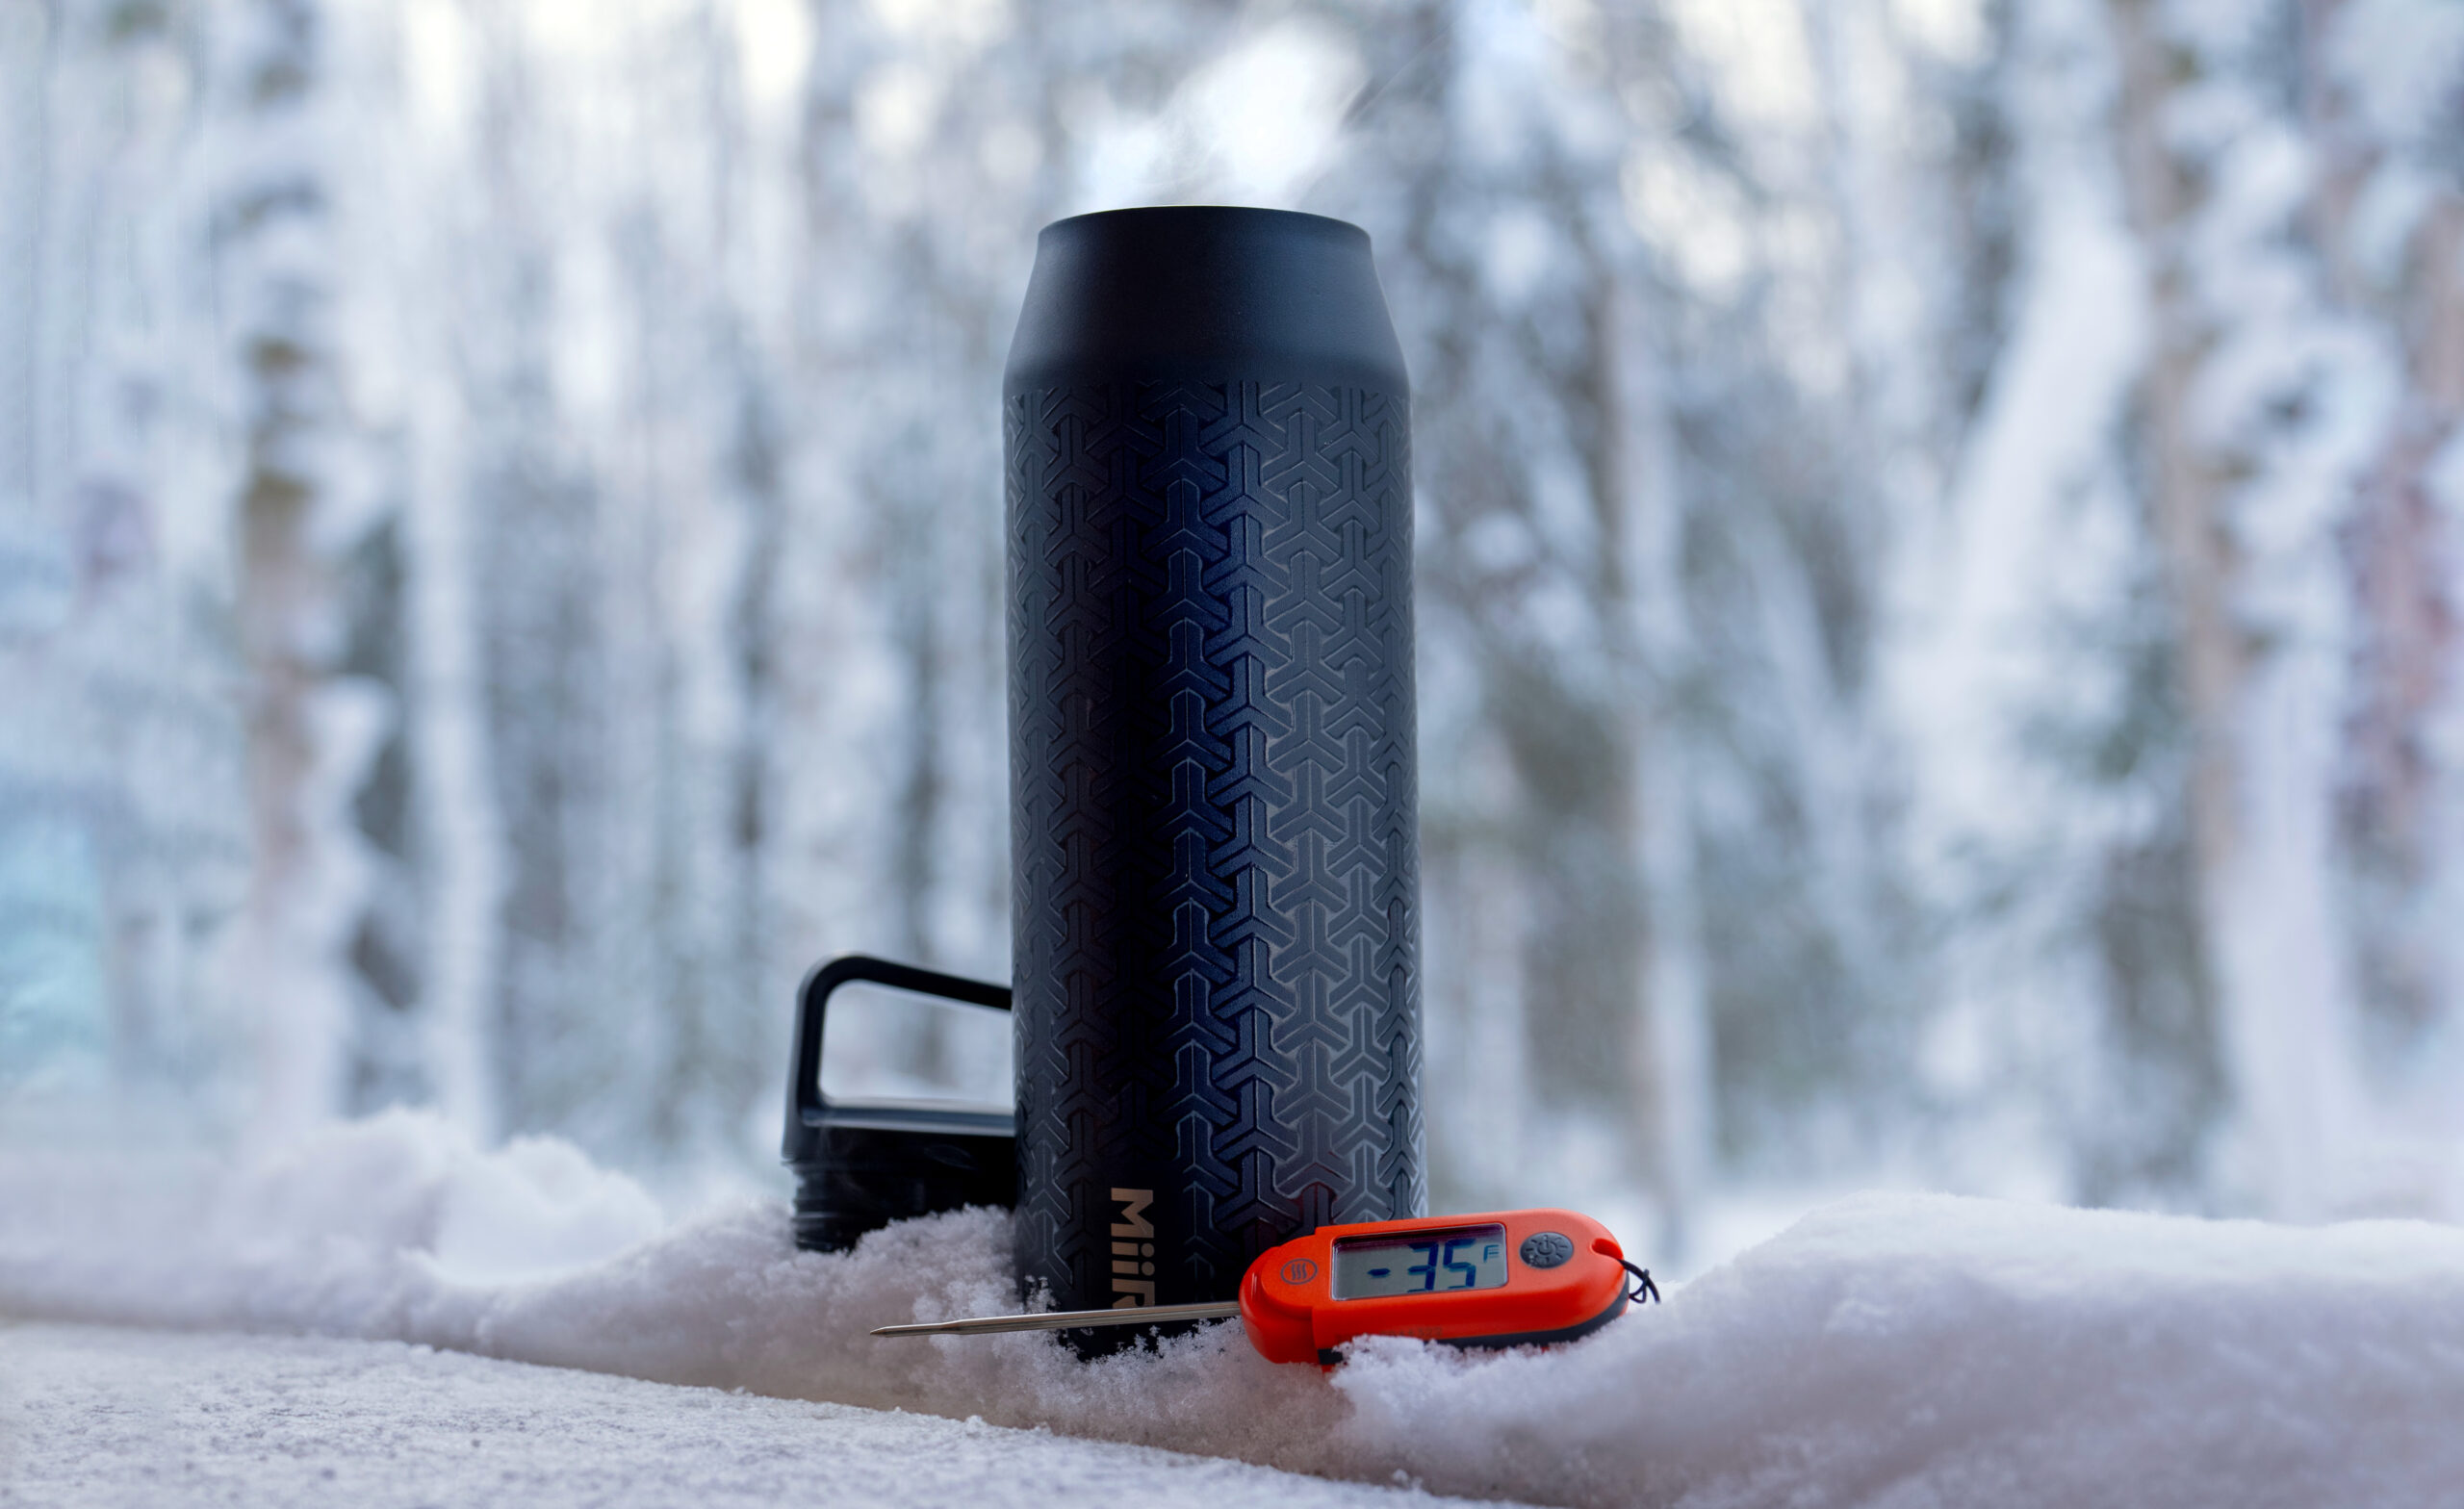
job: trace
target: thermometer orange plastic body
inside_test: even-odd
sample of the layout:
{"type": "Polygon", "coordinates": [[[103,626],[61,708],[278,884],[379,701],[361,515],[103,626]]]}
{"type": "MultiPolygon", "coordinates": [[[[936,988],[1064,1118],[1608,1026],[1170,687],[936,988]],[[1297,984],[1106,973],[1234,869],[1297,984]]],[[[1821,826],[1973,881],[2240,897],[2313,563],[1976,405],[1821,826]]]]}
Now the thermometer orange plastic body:
{"type": "Polygon", "coordinates": [[[1399,1335],[1481,1348],[1575,1340],[1617,1317],[1628,1304],[1622,1249],[1603,1225],[1579,1214],[1555,1208],[1327,1226],[1269,1250],[1250,1266],[1240,1287],[1240,1314],[1247,1337],[1261,1355],[1277,1362],[1333,1364],[1342,1343],[1368,1335],[1399,1335]]]}
{"type": "Polygon", "coordinates": [[[1342,1344],[1367,1335],[1401,1335],[1468,1347],[1502,1347],[1573,1341],[1609,1322],[1628,1307],[1628,1273],[1636,1280],[1635,1296],[1658,1297],[1647,1272],[1627,1263],[1617,1242],[1600,1223],[1569,1210],[1538,1209],[1327,1226],[1270,1249],[1249,1266],[1235,1300],[1012,1315],[894,1324],[873,1328],[873,1337],[961,1336],[1121,1326],[1148,1327],[1240,1317],[1255,1349],[1273,1362],[1336,1364],[1342,1344]]]}

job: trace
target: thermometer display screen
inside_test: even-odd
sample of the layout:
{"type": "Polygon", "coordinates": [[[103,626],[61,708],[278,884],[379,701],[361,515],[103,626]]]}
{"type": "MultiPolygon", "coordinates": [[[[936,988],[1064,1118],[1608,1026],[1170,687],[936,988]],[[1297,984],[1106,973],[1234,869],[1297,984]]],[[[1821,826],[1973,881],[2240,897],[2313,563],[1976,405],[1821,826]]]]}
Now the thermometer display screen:
{"type": "Polygon", "coordinates": [[[1333,1241],[1333,1293],[1340,1300],[1499,1288],[1507,1282],[1504,1226],[1491,1224],[1339,1240],[1333,1241]]]}

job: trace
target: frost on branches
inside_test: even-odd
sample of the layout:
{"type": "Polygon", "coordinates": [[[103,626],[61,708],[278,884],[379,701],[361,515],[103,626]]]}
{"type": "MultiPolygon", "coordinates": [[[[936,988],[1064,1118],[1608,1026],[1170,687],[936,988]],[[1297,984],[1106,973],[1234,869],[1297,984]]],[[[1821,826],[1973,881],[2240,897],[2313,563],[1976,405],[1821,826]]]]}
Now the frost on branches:
{"type": "MultiPolygon", "coordinates": [[[[2432,0],[1647,4],[1433,0],[1273,4],[660,0],[622,7],[64,0],[0,13],[0,1010],[8,1138],[163,1123],[207,1138],[265,1138],[399,1104],[432,1105],[479,1141],[550,1132],[675,1187],[765,1177],[790,988],[814,959],[859,948],[992,978],[1008,969],[996,380],[1040,224],[1118,203],[1235,201],[1333,213],[1369,227],[1415,377],[1428,1013],[1434,1189],[1444,1205],[1578,1202],[1692,1262],[1754,1190],[1876,1177],[2096,1203],[2277,1215],[2464,1214],[2455,894],[2464,841],[2451,536],[2464,488],[2464,23],[2432,0]]],[[[909,1087],[988,1072],[958,1036],[908,1023],[851,1038],[843,1062],[909,1087]]]]}

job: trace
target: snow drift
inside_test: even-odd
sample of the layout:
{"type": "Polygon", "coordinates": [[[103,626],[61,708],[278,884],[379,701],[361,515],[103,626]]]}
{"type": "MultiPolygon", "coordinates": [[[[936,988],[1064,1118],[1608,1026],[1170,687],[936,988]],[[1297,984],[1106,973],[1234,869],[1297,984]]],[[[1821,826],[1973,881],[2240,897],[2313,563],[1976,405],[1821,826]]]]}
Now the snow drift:
{"type": "Polygon", "coordinates": [[[1471,1355],[1399,1340],[1366,1343],[1334,1373],[1265,1364],[1229,1326],[1091,1365],[1043,1336],[876,1342],[871,1325],[1012,1309],[1003,1215],[977,1210],[899,1225],[844,1256],[796,1253],[777,1203],[742,1201],[659,1231],[639,1189],[555,1143],[477,1154],[434,1119],[398,1113],[325,1133],[279,1163],[240,1170],[18,1155],[0,1163],[0,1311],[23,1317],[385,1338],[671,1382],[1031,1425],[1371,1480],[1401,1473],[1437,1491],[1576,1504],[2420,1504],[2448,1496],[2464,1465],[2464,1231],[2398,1221],[2312,1230],[2029,1207],[1944,1197],[1869,1196],[1836,1204],[1584,1343],[1549,1351],[1471,1355]]]}

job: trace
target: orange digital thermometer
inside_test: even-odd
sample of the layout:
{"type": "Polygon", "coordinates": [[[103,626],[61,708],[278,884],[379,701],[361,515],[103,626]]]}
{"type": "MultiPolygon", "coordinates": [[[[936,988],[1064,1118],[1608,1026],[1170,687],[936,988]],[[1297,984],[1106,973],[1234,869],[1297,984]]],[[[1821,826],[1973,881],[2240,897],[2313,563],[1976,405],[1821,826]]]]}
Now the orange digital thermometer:
{"type": "Polygon", "coordinates": [[[1606,1325],[1637,1298],[1658,1296],[1647,1271],[1630,1263],[1602,1224],[1569,1210],[1538,1209],[1433,1218],[1331,1225],[1275,1246],[1251,1263],[1234,1301],[1027,1315],[882,1327],[875,1336],[957,1334],[1142,1324],[1238,1317],[1254,1348],[1273,1362],[1335,1364],[1342,1344],[1366,1335],[1408,1336],[1474,1348],[1570,1342],[1606,1325]]]}

